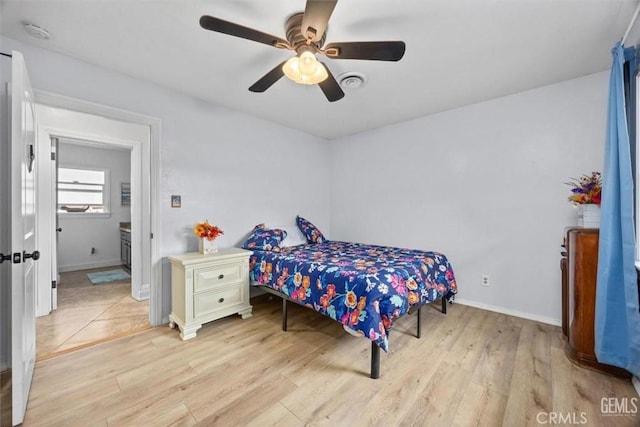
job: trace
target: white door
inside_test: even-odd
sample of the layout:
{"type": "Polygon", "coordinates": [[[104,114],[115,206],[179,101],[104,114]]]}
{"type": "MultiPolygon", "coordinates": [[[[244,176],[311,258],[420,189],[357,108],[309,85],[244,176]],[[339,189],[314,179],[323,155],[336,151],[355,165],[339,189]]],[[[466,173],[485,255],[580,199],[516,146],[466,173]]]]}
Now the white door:
{"type": "Polygon", "coordinates": [[[53,232],[54,236],[51,240],[51,245],[50,249],[51,253],[51,282],[53,285],[51,289],[51,310],[57,310],[57,287],[60,281],[59,279],[57,254],[58,238],[60,232],[62,232],[62,228],[59,225],[57,209],[58,201],[57,194],[58,188],[57,184],[58,180],[58,138],[51,138],[51,154],[52,166],[50,169],[50,180],[51,192],[53,199],[53,208],[50,214],[52,215],[51,222],[54,225],[55,231],[53,232]]]}
{"type": "Polygon", "coordinates": [[[12,51],[11,113],[11,238],[12,252],[11,287],[12,381],[12,390],[13,426],[23,421],[27,403],[35,361],[35,271],[34,262],[39,258],[39,254],[35,249],[36,231],[34,159],[36,151],[35,124],[35,106],[33,100],[33,94],[23,57],[19,52],[12,51]]]}

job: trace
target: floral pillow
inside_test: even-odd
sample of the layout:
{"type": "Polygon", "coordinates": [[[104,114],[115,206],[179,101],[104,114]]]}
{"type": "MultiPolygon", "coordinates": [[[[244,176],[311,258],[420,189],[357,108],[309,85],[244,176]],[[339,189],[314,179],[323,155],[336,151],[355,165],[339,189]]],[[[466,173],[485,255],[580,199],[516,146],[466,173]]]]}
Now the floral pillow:
{"type": "Polygon", "coordinates": [[[316,226],[307,220],[297,215],[296,221],[297,225],[300,230],[305,236],[309,243],[323,243],[327,240],[316,226]]]}
{"type": "Polygon", "coordinates": [[[254,227],[249,237],[245,241],[242,246],[244,249],[255,250],[262,250],[276,252],[280,252],[280,248],[279,244],[285,239],[287,235],[286,231],[279,229],[267,229],[264,224],[260,224],[254,227]]]}

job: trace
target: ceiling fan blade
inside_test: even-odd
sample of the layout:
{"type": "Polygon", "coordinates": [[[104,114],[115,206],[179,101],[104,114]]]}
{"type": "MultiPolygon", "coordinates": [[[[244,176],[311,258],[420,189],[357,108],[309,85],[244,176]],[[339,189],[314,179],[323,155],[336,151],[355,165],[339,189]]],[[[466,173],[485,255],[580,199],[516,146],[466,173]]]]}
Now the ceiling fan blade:
{"type": "Polygon", "coordinates": [[[281,63],[275,67],[256,82],[249,88],[250,91],[255,92],[264,92],[276,82],[284,75],[282,68],[286,61],[286,60],[281,63]]]}
{"type": "Polygon", "coordinates": [[[329,102],[334,102],[339,100],[343,98],[345,94],[342,90],[339,84],[331,72],[326,66],[327,65],[321,62],[327,71],[328,77],[323,81],[318,84],[325,95],[329,102]]]}
{"type": "Polygon", "coordinates": [[[246,27],[227,21],[206,15],[203,15],[200,19],[200,26],[204,29],[229,35],[281,48],[291,49],[291,47],[287,41],[281,38],[246,27]]]}
{"type": "Polygon", "coordinates": [[[316,42],[321,40],[325,32],[332,13],[337,3],[337,0],[307,0],[302,22],[301,29],[302,35],[308,40],[316,42]]]}
{"type": "Polygon", "coordinates": [[[379,41],[377,42],[356,42],[334,43],[327,45],[324,49],[325,54],[329,57],[335,59],[379,60],[384,61],[399,61],[404,55],[406,46],[404,42],[400,41],[379,41]]]}

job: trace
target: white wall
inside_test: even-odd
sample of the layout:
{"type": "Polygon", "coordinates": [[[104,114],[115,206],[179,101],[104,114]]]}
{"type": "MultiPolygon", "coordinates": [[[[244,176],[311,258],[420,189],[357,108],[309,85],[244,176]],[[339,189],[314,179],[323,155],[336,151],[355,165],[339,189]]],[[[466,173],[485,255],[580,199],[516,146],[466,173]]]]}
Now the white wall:
{"type": "MultiPolygon", "coordinates": [[[[570,177],[601,169],[608,73],[601,73],[329,142],[240,113],[206,103],[151,84],[5,38],[4,45],[24,52],[35,88],[157,117],[162,120],[162,183],[162,255],[196,250],[196,240],[190,231],[193,224],[206,218],[225,229],[220,246],[237,246],[255,223],[290,223],[298,212],[312,221],[331,238],[439,250],[450,256],[460,287],[459,300],[557,324],[560,318],[560,289],[559,254],[565,227],[575,224],[575,212],[566,200],[569,188],[563,184],[570,177]],[[171,194],[182,194],[183,208],[170,209],[171,194]],[[491,276],[491,287],[480,287],[481,273],[491,276]]],[[[164,263],[163,314],[169,313],[169,274],[164,263]]]]}
{"type": "Polygon", "coordinates": [[[120,264],[120,240],[119,223],[131,221],[130,206],[122,206],[120,196],[120,183],[131,181],[130,150],[110,149],[66,143],[61,141],[58,152],[59,166],[80,166],[91,168],[107,169],[109,177],[110,203],[110,213],[109,217],[99,216],[94,217],[69,214],[59,214],[59,225],[63,230],[58,236],[58,263],[60,271],[67,271],[120,264]],[[91,255],[91,248],[95,248],[95,254],[91,255]]]}
{"type": "MultiPolygon", "coordinates": [[[[220,238],[220,247],[237,246],[256,223],[293,223],[297,213],[305,216],[327,231],[329,227],[328,184],[326,172],[329,168],[329,154],[324,140],[241,113],[206,103],[147,82],[138,80],[61,55],[4,38],[4,46],[23,52],[34,88],[160,118],[162,122],[161,137],[161,227],[162,241],[161,256],[197,250],[197,241],[191,230],[196,222],[208,219],[222,228],[226,234],[220,238]],[[182,195],[182,208],[170,208],[171,194],[182,195]]],[[[164,262],[163,272],[163,318],[167,317],[170,310],[170,277],[168,263],[164,262]]]]}
{"type": "Polygon", "coordinates": [[[453,265],[460,291],[458,299],[474,305],[558,324],[561,318],[560,251],[565,227],[576,224],[576,212],[567,200],[570,188],[563,184],[571,177],[602,169],[608,73],[600,73],[356,135],[331,142],[331,234],[333,239],[357,241],[441,251],[448,256],[453,265]],[[490,275],[490,288],[480,286],[482,273],[490,275]]]}

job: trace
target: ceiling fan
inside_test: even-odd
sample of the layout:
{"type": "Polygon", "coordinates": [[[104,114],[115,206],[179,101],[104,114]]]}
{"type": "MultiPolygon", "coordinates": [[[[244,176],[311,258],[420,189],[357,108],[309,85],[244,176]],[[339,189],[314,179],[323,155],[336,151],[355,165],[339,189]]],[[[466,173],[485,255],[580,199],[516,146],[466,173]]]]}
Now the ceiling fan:
{"type": "Polygon", "coordinates": [[[329,20],[338,0],[307,0],[304,12],[292,15],[285,24],[286,40],[260,31],[207,15],[200,17],[200,25],[204,29],[254,41],[282,49],[294,50],[297,55],[280,63],[251,86],[249,90],[253,92],[264,92],[284,75],[297,83],[304,84],[318,84],[328,100],[334,102],[344,97],[344,93],[336,80],[324,63],[316,59],[315,54],[322,54],[333,59],[380,60],[381,61],[399,61],[404,55],[406,44],[402,41],[375,41],[331,43],[323,47],[326,37],[326,31],[329,20]]]}

